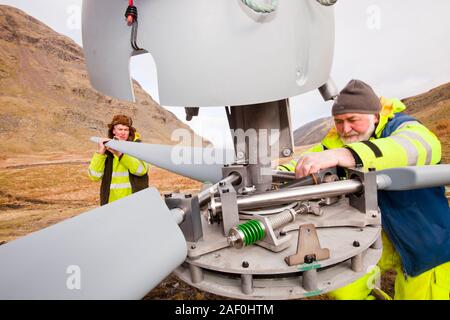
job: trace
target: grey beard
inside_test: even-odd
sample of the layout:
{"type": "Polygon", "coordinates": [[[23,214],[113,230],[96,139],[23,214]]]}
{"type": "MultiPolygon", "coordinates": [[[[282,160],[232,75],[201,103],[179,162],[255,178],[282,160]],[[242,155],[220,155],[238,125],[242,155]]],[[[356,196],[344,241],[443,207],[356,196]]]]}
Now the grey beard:
{"type": "Polygon", "coordinates": [[[340,138],[345,145],[349,144],[364,141],[369,140],[370,136],[371,137],[375,130],[375,119],[371,117],[370,122],[368,129],[363,133],[356,136],[348,137],[348,138],[341,136],[340,137],[340,138]],[[354,138],[357,137],[356,139],[354,138]]]}

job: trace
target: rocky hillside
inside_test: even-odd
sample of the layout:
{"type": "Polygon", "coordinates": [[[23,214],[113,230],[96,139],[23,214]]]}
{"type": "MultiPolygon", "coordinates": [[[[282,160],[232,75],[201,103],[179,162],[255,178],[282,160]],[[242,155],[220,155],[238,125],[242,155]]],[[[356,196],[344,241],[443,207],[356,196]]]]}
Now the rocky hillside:
{"type": "Polygon", "coordinates": [[[145,142],[171,144],[171,132],[177,128],[190,128],[181,122],[170,112],[159,106],[134,80],[134,86],[137,103],[123,102],[101,94],[91,87],[86,72],[82,48],[69,38],[57,33],[44,24],[21,11],[8,6],[0,5],[0,139],[2,143],[2,157],[21,154],[54,152],[77,153],[94,150],[95,146],[89,140],[89,136],[105,136],[106,126],[114,114],[123,113],[132,117],[135,126],[145,142]]]}
{"type": "Polygon", "coordinates": [[[297,146],[308,145],[316,143],[322,140],[325,136],[333,124],[332,117],[323,117],[310,122],[300,127],[293,132],[294,140],[294,145],[297,146]]]}
{"type": "MultiPolygon", "coordinates": [[[[442,142],[443,158],[444,162],[450,163],[450,82],[424,93],[412,97],[406,98],[402,100],[407,107],[406,113],[413,115],[437,135],[442,142]]],[[[333,124],[332,117],[324,117],[308,123],[302,126],[294,131],[294,140],[296,146],[308,145],[316,143],[322,140],[333,124]]]]}

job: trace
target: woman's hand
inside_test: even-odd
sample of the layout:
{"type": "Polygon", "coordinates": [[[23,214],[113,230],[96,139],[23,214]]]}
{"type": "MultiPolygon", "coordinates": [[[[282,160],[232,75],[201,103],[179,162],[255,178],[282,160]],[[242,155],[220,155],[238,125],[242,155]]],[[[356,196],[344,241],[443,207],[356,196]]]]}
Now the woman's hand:
{"type": "Polygon", "coordinates": [[[98,145],[98,149],[97,153],[101,154],[105,154],[105,153],[107,149],[105,145],[105,143],[109,141],[111,139],[104,138],[106,139],[102,139],[102,140],[98,145]]]}

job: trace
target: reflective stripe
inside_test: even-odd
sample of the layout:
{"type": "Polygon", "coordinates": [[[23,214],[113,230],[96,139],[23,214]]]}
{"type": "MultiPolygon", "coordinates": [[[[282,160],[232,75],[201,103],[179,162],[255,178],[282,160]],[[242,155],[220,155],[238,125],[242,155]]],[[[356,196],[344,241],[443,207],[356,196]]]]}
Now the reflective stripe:
{"type": "Polygon", "coordinates": [[[89,174],[94,177],[101,178],[103,176],[103,172],[98,172],[91,169],[89,169],[89,174]]]}
{"type": "Polygon", "coordinates": [[[406,151],[408,160],[408,166],[414,166],[417,164],[418,158],[418,152],[413,143],[407,138],[395,135],[388,137],[393,140],[402,146],[405,151],[406,151]]]}
{"type": "Polygon", "coordinates": [[[142,175],[144,170],[144,167],[140,161],[138,169],[136,171],[136,175],[142,175]]]}
{"type": "Polygon", "coordinates": [[[426,156],[426,160],[425,165],[427,165],[431,164],[432,156],[432,149],[430,144],[421,136],[418,133],[409,131],[403,131],[401,132],[397,132],[393,134],[395,135],[399,135],[399,136],[403,135],[408,137],[421,143],[422,145],[425,149],[427,153],[426,156]]]}
{"type": "Polygon", "coordinates": [[[131,188],[131,184],[129,183],[120,183],[116,184],[112,184],[110,185],[110,189],[124,189],[131,188]]]}
{"type": "Polygon", "coordinates": [[[128,171],[124,172],[114,172],[112,173],[112,177],[125,177],[129,175],[128,172],[128,171]]]}
{"type": "Polygon", "coordinates": [[[400,126],[395,129],[396,131],[401,129],[408,125],[415,124],[413,125],[420,124],[418,121],[407,121],[403,123],[400,126]]]}

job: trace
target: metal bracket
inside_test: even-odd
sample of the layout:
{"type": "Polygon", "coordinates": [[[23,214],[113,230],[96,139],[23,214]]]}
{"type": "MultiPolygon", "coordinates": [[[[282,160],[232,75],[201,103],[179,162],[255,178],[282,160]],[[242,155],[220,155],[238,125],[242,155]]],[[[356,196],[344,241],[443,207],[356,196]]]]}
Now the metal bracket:
{"type": "Polygon", "coordinates": [[[265,237],[261,241],[257,241],[256,244],[269,250],[275,252],[279,252],[284,250],[289,247],[292,236],[291,234],[287,234],[278,238],[277,237],[270,223],[268,218],[263,216],[258,215],[254,215],[253,218],[263,223],[265,230],[265,237]]]}
{"type": "Polygon", "coordinates": [[[187,121],[191,121],[193,117],[198,116],[199,112],[199,107],[185,107],[186,119],[187,121]]]}
{"type": "Polygon", "coordinates": [[[222,169],[222,177],[227,177],[234,173],[237,173],[241,178],[239,185],[232,186],[236,189],[234,190],[239,190],[249,186],[250,182],[248,178],[248,166],[246,165],[233,164],[231,165],[225,165],[222,169]]]}
{"type": "Polygon", "coordinates": [[[166,204],[169,209],[180,208],[185,212],[185,219],[179,226],[183,233],[187,241],[191,241],[195,242],[202,238],[203,234],[198,197],[191,194],[174,193],[170,193],[165,195],[165,200],[166,204]]]}
{"type": "Polygon", "coordinates": [[[222,185],[219,184],[218,189],[221,202],[222,206],[222,217],[223,233],[226,237],[229,233],[230,229],[239,224],[239,215],[238,211],[236,191],[231,183],[225,183],[222,185]]]}
{"type": "Polygon", "coordinates": [[[285,258],[285,260],[289,266],[291,266],[306,263],[311,263],[314,261],[324,260],[330,258],[330,252],[328,248],[321,248],[317,233],[314,224],[306,224],[299,227],[298,239],[297,248],[297,253],[285,258]]]}
{"type": "Polygon", "coordinates": [[[376,172],[372,171],[366,172],[361,169],[348,169],[348,179],[358,179],[363,183],[364,189],[361,194],[349,194],[349,204],[363,213],[371,214],[374,219],[379,213],[378,206],[377,193],[376,172]]]}

